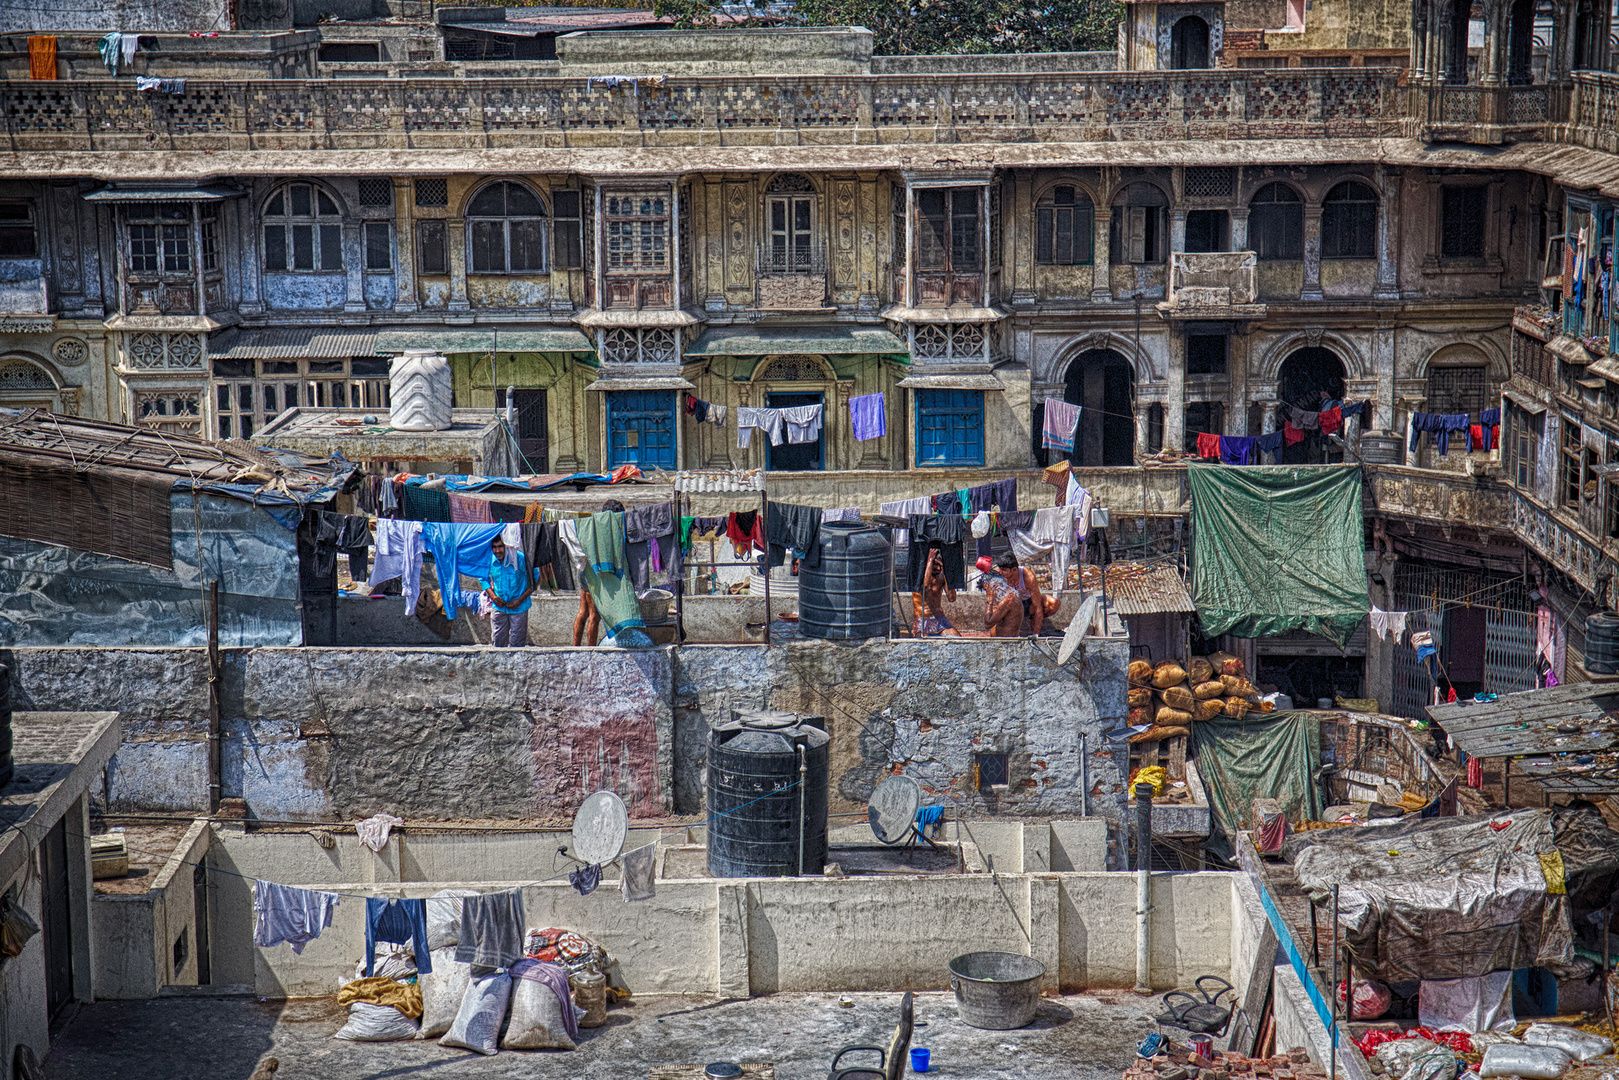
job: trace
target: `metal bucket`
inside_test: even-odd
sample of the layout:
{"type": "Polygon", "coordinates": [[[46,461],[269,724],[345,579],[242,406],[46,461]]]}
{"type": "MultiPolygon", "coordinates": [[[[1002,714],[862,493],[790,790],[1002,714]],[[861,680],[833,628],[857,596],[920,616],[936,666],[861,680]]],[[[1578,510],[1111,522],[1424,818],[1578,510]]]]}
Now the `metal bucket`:
{"type": "Polygon", "coordinates": [[[1039,1006],[1040,983],[1046,971],[1044,963],[1028,956],[1001,952],[988,951],[965,954],[949,961],[950,985],[956,996],[960,1019],[969,1026],[994,1030],[1009,1030],[1025,1027],[1034,1020],[1039,1006]]]}

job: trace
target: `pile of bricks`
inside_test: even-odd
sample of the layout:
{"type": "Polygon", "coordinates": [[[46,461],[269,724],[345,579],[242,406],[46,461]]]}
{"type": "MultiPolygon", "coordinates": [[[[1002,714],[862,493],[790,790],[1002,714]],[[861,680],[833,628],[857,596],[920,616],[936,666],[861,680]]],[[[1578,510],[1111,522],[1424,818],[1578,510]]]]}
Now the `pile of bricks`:
{"type": "Polygon", "coordinates": [[[1125,1071],[1123,1080],[1313,1080],[1324,1075],[1324,1071],[1311,1062],[1308,1052],[1302,1048],[1296,1048],[1285,1053],[1261,1058],[1250,1058],[1231,1052],[1215,1050],[1211,1057],[1204,1057],[1191,1052],[1183,1046],[1171,1044],[1165,1051],[1150,1059],[1139,1058],[1125,1071]]]}

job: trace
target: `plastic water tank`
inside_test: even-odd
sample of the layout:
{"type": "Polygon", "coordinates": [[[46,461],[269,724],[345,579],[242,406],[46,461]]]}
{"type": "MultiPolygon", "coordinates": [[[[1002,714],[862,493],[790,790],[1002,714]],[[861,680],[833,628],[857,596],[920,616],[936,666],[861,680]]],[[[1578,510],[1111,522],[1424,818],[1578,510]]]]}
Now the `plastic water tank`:
{"type": "Polygon", "coordinates": [[[1584,669],[1591,674],[1609,675],[1619,673],[1619,614],[1607,612],[1590,615],[1585,624],[1584,669]]]}
{"type": "Polygon", "coordinates": [[[1401,462],[1404,439],[1398,433],[1376,432],[1364,432],[1360,438],[1360,457],[1365,464],[1389,464],[1396,465],[1401,462]]]}
{"type": "Polygon", "coordinates": [[[408,351],[393,360],[390,369],[390,427],[405,431],[447,430],[452,425],[452,380],[450,366],[444,356],[428,351],[408,351]]]}
{"type": "Polygon", "coordinates": [[[774,712],[738,712],[730,721],[714,726],[709,733],[706,786],[709,821],[707,828],[707,867],[714,877],[821,875],[828,852],[829,735],[813,724],[814,718],[774,712]],[[804,783],[799,784],[802,761],[804,783]]]}
{"type": "Polygon", "coordinates": [[[851,522],[823,523],[817,540],[820,551],[819,566],[811,567],[808,559],[799,566],[799,631],[805,636],[825,639],[854,640],[886,636],[890,623],[890,564],[893,546],[885,533],[874,525],[851,522]]]}

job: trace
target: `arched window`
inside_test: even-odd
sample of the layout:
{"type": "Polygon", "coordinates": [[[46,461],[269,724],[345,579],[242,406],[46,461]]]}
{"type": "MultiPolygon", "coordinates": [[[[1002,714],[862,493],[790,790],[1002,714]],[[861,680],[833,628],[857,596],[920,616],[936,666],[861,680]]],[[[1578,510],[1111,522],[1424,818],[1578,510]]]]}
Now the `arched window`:
{"type": "Polygon", "coordinates": [[[1167,245],[1167,216],[1168,200],[1162,190],[1151,184],[1138,182],[1129,185],[1120,191],[1113,201],[1110,233],[1111,261],[1118,265],[1164,262],[1167,245]]]}
{"type": "Polygon", "coordinates": [[[291,183],[277,190],[266,204],[264,215],[264,264],[266,272],[287,271],[343,271],[341,214],[335,202],[324,190],[307,183],[291,183]]]}
{"type": "Polygon", "coordinates": [[[1057,185],[1046,192],[1037,205],[1035,251],[1036,263],[1058,265],[1083,265],[1092,263],[1094,233],[1090,198],[1074,185],[1057,185]]]}
{"type": "Polygon", "coordinates": [[[803,174],[786,173],[777,175],[768,185],[766,199],[768,241],[764,254],[764,270],[769,273],[790,274],[805,274],[815,272],[821,253],[815,234],[816,195],[813,185],[803,174]]]}
{"type": "Polygon", "coordinates": [[[1248,236],[1250,248],[1255,251],[1260,260],[1279,261],[1301,261],[1303,250],[1303,206],[1301,198],[1293,189],[1282,183],[1272,183],[1260,189],[1251,201],[1248,236]]]}
{"type": "Polygon", "coordinates": [[[1323,258],[1352,259],[1375,259],[1376,250],[1378,198],[1376,192],[1366,184],[1354,181],[1347,181],[1337,185],[1330,190],[1323,203],[1321,244],[1323,258]]]}
{"type": "Polygon", "coordinates": [[[1178,70],[1207,69],[1210,65],[1210,29],[1206,20],[1194,15],[1188,15],[1178,20],[1173,26],[1171,32],[1171,67],[1178,70]]]}
{"type": "Polygon", "coordinates": [[[488,274],[538,272],[545,269],[546,210],[537,195],[522,185],[511,181],[498,181],[485,186],[472,198],[467,211],[468,248],[470,255],[469,273],[488,274]]]}

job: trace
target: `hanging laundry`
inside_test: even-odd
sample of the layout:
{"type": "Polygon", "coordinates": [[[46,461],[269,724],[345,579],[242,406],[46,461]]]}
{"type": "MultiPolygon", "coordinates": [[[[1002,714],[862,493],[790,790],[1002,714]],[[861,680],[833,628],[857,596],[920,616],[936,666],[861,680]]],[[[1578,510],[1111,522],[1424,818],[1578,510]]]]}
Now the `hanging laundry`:
{"type": "Polygon", "coordinates": [[[602,867],[598,865],[588,865],[577,867],[570,872],[568,878],[570,885],[582,896],[588,896],[598,887],[602,873],[602,867]]]}
{"type": "Polygon", "coordinates": [[[727,414],[727,406],[718,404],[709,403],[708,408],[708,422],[717,427],[722,428],[725,426],[727,414]]]}
{"type": "Polygon", "coordinates": [[[627,575],[624,534],[623,513],[597,512],[577,521],[577,543],[584,556],[586,585],[603,623],[614,636],[624,629],[643,627],[633,581],[627,575]]]}
{"type": "Polygon", "coordinates": [[[30,79],[35,80],[54,80],[58,78],[57,61],[57,40],[55,36],[40,35],[28,37],[27,42],[30,70],[30,79]]]}
{"type": "Polygon", "coordinates": [[[1352,416],[1358,416],[1362,414],[1367,403],[1363,401],[1355,402],[1346,402],[1342,403],[1340,411],[1343,418],[1346,419],[1352,416]]]}
{"type": "Polygon", "coordinates": [[[392,827],[404,825],[403,820],[393,815],[385,813],[379,813],[356,824],[356,834],[364,845],[374,852],[380,852],[387,843],[392,827]]]}
{"type": "Polygon", "coordinates": [[[749,448],[751,441],[752,431],[757,428],[765,432],[770,438],[771,446],[781,446],[785,438],[785,423],[781,410],[777,409],[746,407],[737,407],[737,418],[738,448],[749,448]]]}
{"type": "MultiPolygon", "coordinates": [[[[925,514],[931,512],[931,500],[927,497],[919,497],[910,499],[879,503],[879,515],[907,519],[914,514],[925,514]]],[[[894,545],[908,544],[908,529],[899,528],[894,531],[894,545]]]]}
{"type": "Polygon", "coordinates": [[[908,572],[907,591],[916,592],[921,591],[930,547],[936,546],[940,549],[947,585],[958,590],[965,590],[964,542],[968,534],[967,522],[959,515],[926,515],[912,514],[908,520],[908,572]]]}
{"type": "Polygon", "coordinates": [[[449,495],[445,490],[407,483],[398,489],[401,519],[425,522],[448,522],[452,521],[449,495]]]}
{"type": "Polygon", "coordinates": [[[1371,631],[1382,641],[1391,633],[1394,642],[1399,643],[1404,637],[1407,612],[1403,611],[1395,612],[1382,611],[1374,605],[1369,612],[1369,623],[1371,631]]]}
{"type": "Polygon", "coordinates": [[[114,31],[103,36],[98,43],[98,50],[104,64],[111,75],[117,76],[120,63],[128,63],[132,58],[139,39],[136,35],[128,35],[114,31]],[[128,48],[126,57],[125,38],[132,40],[136,44],[128,48]]]}
{"type": "Polygon", "coordinates": [[[1470,419],[1468,413],[1443,415],[1439,418],[1440,424],[1435,433],[1435,439],[1441,456],[1448,456],[1448,449],[1450,437],[1454,433],[1463,433],[1464,437],[1470,425],[1470,419]]]}
{"type": "Polygon", "coordinates": [[[1196,437],[1197,454],[1201,458],[1207,458],[1214,459],[1220,456],[1220,438],[1219,434],[1199,433],[1196,437]]]}
{"type": "Polygon", "coordinates": [[[524,957],[524,917],[521,889],[463,897],[462,904],[460,938],[455,957],[457,963],[507,968],[524,957]]]}
{"type": "Polygon", "coordinates": [[[1291,424],[1302,431],[1312,431],[1319,430],[1321,425],[1321,413],[1316,411],[1290,407],[1291,424]]]}
{"type": "Polygon", "coordinates": [[[1303,442],[1306,436],[1305,431],[1294,426],[1292,422],[1289,421],[1284,424],[1283,432],[1284,440],[1284,445],[1289,446],[1296,445],[1303,442]]]}
{"type": "Polygon", "coordinates": [[[426,923],[426,902],[421,899],[394,899],[371,897],[366,900],[366,932],[365,977],[372,977],[374,973],[375,948],[378,942],[411,945],[415,958],[417,973],[429,974],[432,970],[426,923]]]}
{"type": "Polygon", "coordinates": [[[786,441],[790,444],[804,444],[814,442],[820,438],[824,411],[824,406],[820,404],[785,408],[779,411],[786,426],[786,441]]]}
{"type": "Polygon", "coordinates": [[[1015,552],[1021,560],[1040,556],[1049,553],[1052,567],[1052,589],[1057,590],[1065,589],[1074,533],[1074,516],[1079,507],[1070,505],[1036,509],[1031,527],[1026,531],[1021,531],[1010,538],[1015,552]]]}
{"type": "Polygon", "coordinates": [[[849,399],[852,437],[857,441],[869,441],[869,440],[886,436],[886,407],[884,394],[880,392],[849,399]]]}
{"type": "Polygon", "coordinates": [[[478,579],[486,577],[490,566],[490,546],[493,539],[501,534],[505,526],[489,524],[461,524],[426,522],[422,524],[422,535],[427,551],[433,555],[444,612],[447,618],[455,618],[460,591],[459,578],[462,574],[478,579]]]}
{"type": "Polygon", "coordinates": [[[1483,775],[1482,760],[1467,754],[1466,781],[1468,787],[1476,789],[1483,789],[1483,775]]]}
{"type": "Polygon", "coordinates": [[[813,569],[819,566],[820,554],[817,539],[823,516],[820,508],[798,505],[772,502],[769,506],[767,538],[769,549],[768,567],[784,565],[786,551],[791,550],[795,558],[804,560],[804,565],[813,569]]]}
{"type": "Polygon", "coordinates": [[[307,943],[319,937],[322,931],[330,927],[333,909],[338,906],[340,899],[336,893],[285,886],[262,880],[254,880],[253,899],[255,922],[253,941],[256,946],[269,947],[283,943],[289,944],[295,954],[301,954],[307,943]]]}
{"type": "Polygon", "coordinates": [[[741,511],[728,514],[725,532],[735,549],[738,559],[747,558],[754,550],[763,551],[767,547],[765,534],[758,511],[741,511]]]}
{"type": "Polygon", "coordinates": [[[1219,455],[1222,463],[1229,465],[1248,465],[1253,463],[1252,456],[1259,437],[1220,436],[1219,455]]]}
{"type": "Polygon", "coordinates": [[[1260,452],[1273,454],[1282,448],[1285,442],[1286,434],[1284,430],[1279,429],[1257,437],[1255,444],[1255,449],[1260,452]]]}
{"type": "Polygon", "coordinates": [[[398,577],[401,581],[401,593],[405,601],[407,615],[414,615],[420,592],[420,582],[425,546],[422,522],[379,519],[377,523],[376,546],[376,560],[366,587],[374,592],[385,582],[398,577]]]}
{"type": "Polygon", "coordinates": [[[1319,413],[1319,423],[1321,432],[1325,435],[1330,435],[1339,431],[1342,427],[1342,410],[1340,405],[1319,413]]]}
{"type": "Polygon", "coordinates": [[[859,507],[848,507],[826,510],[822,511],[822,522],[858,522],[862,520],[861,512],[859,507]]]}
{"type": "Polygon", "coordinates": [[[1480,417],[1482,432],[1482,449],[1486,451],[1495,449],[1499,444],[1499,425],[1501,414],[1501,408],[1498,407],[1481,411],[1480,417]]]}
{"type": "Polygon", "coordinates": [[[621,859],[621,893],[625,902],[637,902],[655,898],[655,864],[656,844],[649,844],[623,855],[621,859]]]}
{"type": "Polygon", "coordinates": [[[489,500],[455,493],[449,493],[450,522],[480,524],[493,523],[489,500]]]}
{"type": "Polygon", "coordinates": [[[1047,397],[1044,404],[1044,418],[1042,430],[1042,443],[1044,447],[1058,450],[1070,454],[1074,448],[1075,436],[1081,410],[1079,405],[1058,399],[1047,397]]]}

